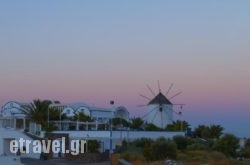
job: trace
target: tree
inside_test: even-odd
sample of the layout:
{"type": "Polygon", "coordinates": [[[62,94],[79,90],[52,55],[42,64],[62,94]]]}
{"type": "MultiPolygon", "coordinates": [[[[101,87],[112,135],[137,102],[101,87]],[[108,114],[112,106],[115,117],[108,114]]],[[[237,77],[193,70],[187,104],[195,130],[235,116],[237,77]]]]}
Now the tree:
{"type": "Polygon", "coordinates": [[[138,117],[136,118],[131,119],[131,128],[135,130],[136,130],[140,129],[144,122],[141,118],[138,117]]]}
{"type": "Polygon", "coordinates": [[[151,123],[150,123],[146,125],[145,128],[146,131],[158,131],[162,130],[162,129],[151,123]]]}
{"type": "Polygon", "coordinates": [[[66,115],[64,114],[62,115],[60,110],[54,107],[49,106],[53,103],[49,100],[45,100],[35,99],[37,100],[33,100],[33,102],[25,106],[23,106],[21,110],[27,115],[30,120],[42,126],[42,129],[49,131],[49,132],[56,129],[57,127],[52,122],[49,126],[48,124],[48,120],[55,120],[57,121],[61,119],[62,120],[66,118],[66,115]]]}
{"type": "Polygon", "coordinates": [[[209,129],[210,131],[210,138],[216,138],[217,139],[222,135],[224,128],[219,125],[211,125],[209,129]]]}
{"type": "MultiPolygon", "coordinates": [[[[66,119],[67,117],[65,113],[63,114],[60,113],[62,112],[58,109],[54,107],[49,107],[49,120],[52,121],[57,121],[66,119]]],[[[47,113],[46,115],[48,115],[47,113]]]]}
{"type": "Polygon", "coordinates": [[[50,109],[49,105],[51,104],[51,101],[47,100],[44,100],[42,101],[38,99],[36,100],[33,101],[33,102],[26,106],[22,109],[30,119],[32,121],[38,124],[41,124],[42,128],[43,127],[47,124],[48,116],[48,112],[50,109]]]}
{"type": "Polygon", "coordinates": [[[166,131],[177,131],[175,129],[175,125],[173,124],[168,124],[165,128],[166,131]]]}
{"type": "MultiPolygon", "coordinates": [[[[120,118],[114,118],[110,119],[112,120],[112,126],[116,127],[114,128],[128,127],[130,126],[130,123],[124,119],[120,118]]],[[[110,121],[109,122],[110,124],[110,121]]]]}
{"type": "Polygon", "coordinates": [[[207,139],[207,137],[208,139],[210,135],[209,134],[209,127],[204,125],[198,125],[197,129],[196,127],[195,129],[195,133],[197,136],[198,137],[207,139]]]}
{"type": "Polygon", "coordinates": [[[223,153],[227,156],[230,156],[235,157],[236,155],[236,149],[237,149],[239,145],[239,141],[238,138],[231,134],[226,134],[221,137],[221,138],[216,141],[214,145],[214,149],[223,153]]]}
{"type": "Polygon", "coordinates": [[[172,124],[168,124],[165,129],[165,130],[170,131],[182,131],[186,130],[189,126],[188,122],[186,121],[176,120],[178,121],[173,121],[173,123],[172,124]]]}
{"type": "Polygon", "coordinates": [[[198,137],[206,139],[212,139],[216,138],[217,139],[222,135],[224,128],[219,125],[214,125],[208,126],[204,125],[200,125],[196,128],[195,129],[195,133],[198,137]]]}
{"type": "Polygon", "coordinates": [[[91,117],[86,115],[82,112],[77,112],[79,113],[75,113],[75,115],[73,117],[73,121],[88,122],[94,121],[90,118],[91,117]]]}

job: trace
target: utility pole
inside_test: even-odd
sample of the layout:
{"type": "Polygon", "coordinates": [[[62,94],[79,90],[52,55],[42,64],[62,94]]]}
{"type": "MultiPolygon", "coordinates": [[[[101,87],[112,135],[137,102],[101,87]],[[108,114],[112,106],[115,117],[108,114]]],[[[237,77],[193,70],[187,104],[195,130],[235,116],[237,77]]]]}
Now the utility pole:
{"type": "Polygon", "coordinates": [[[114,102],[112,99],[110,102],[111,107],[111,111],[110,126],[110,149],[109,154],[110,152],[110,159],[112,165],[112,154],[113,150],[112,143],[112,126],[113,112],[113,108],[114,102]]]}

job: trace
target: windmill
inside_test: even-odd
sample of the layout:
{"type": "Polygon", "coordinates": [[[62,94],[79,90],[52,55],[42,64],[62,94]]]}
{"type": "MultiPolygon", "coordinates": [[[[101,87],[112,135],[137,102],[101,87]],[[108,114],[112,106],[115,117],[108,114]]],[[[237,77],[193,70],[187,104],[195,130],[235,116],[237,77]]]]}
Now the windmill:
{"type": "Polygon", "coordinates": [[[173,121],[173,114],[181,115],[182,113],[181,111],[184,105],[185,104],[173,104],[171,100],[182,93],[183,92],[179,92],[175,94],[170,97],[167,97],[169,93],[173,87],[174,84],[172,83],[169,87],[165,94],[163,94],[161,90],[159,80],[158,83],[158,94],[155,93],[149,85],[146,85],[146,86],[149,91],[153,96],[153,98],[140,94],[140,96],[148,100],[149,102],[145,105],[139,105],[142,106],[147,106],[147,112],[143,117],[146,123],[151,123],[155,125],[160,128],[165,128],[166,126],[167,125],[172,123],[173,121]],[[175,111],[178,109],[179,107],[179,111],[175,111]]]}

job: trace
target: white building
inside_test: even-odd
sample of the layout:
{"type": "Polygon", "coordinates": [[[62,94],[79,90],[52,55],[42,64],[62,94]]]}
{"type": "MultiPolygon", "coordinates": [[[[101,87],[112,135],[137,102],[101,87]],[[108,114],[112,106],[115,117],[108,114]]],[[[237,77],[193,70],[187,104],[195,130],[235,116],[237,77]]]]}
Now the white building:
{"type": "MultiPolygon", "coordinates": [[[[102,122],[108,122],[110,118],[116,118],[118,117],[124,119],[128,121],[129,119],[129,114],[128,110],[124,107],[123,106],[108,108],[104,108],[92,106],[85,103],[80,103],[60,104],[59,102],[55,102],[49,106],[54,107],[55,107],[61,110],[61,114],[66,114],[67,117],[72,117],[76,114],[81,112],[88,116],[95,121],[102,122]]],[[[30,105],[27,103],[23,103],[15,101],[10,101],[8,102],[2,106],[0,113],[0,127],[7,128],[13,128],[24,129],[29,128],[29,120],[26,115],[24,111],[23,111],[27,105],[30,105]]]]}
{"type": "MultiPolygon", "coordinates": [[[[122,140],[132,141],[133,140],[144,137],[155,139],[162,136],[162,137],[171,138],[177,135],[184,135],[184,132],[163,132],[141,131],[132,131],[128,129],[115,130],[109,129],[113,127],[102,130],[97,129],[98,125],[109,122],[111,118],[121,118],[129,121],[129,113],[127,109],[123,106],[106,108],[97,107],[84,103],[80,103],[62,104],[58,102],[54,102],[50,106],[58,109],[69,118],[73,117],[76,114],[81,112],[88,116],[90,116],[93,122],[88,122],[68,121],[70,120],[55,122],[60,125],[60,129],[52,132],[59,138],[60,138],[66,135],[70,140],[81,139],[94,139],[99,141],[101,145],[100,151],[111,150],[115,149],[116,145],[120,145],[122,140]],[[66,129],[69,124],[76,124],[76,129],[72,130],[66,129]],[[78,129],[82,125],[87,126],[87,129],[78,129]]],[[[41,129],[41,126],[31,122],[26,115],[22,109],[29,104],[25,103],[22,103],[14,101],[11,101],[2,106],[0,117],[0,155],[4,154],[11,155],[9,148],[10,140],[17,140],[21,138],[25,140],[34,140],[22,131],[29,127],[29,133],[41,139],[45,138],[46,132],[41,129]]],[[[161,103],[165,103],[165,101],[160,100],[159,96],[151,101],[149,105],[156,106],[154,103],[161,103]]],[[[23,155],[26,157],[39,158],[39,154],[31,153],[23,155]]],[[[58,157],[58,154],[52,154],[52,158],[58,157]]],[[[168,119],[166,123],[172,120],[168,119]]],[[[48,119],[50,122],[48,123],[54,123],[48,119]]],[[[149,117],[148,121],[151,119],[149,117]]]]}
{"type": "Polygon", "coordinates": [[[24,112],[25,111],[22,111],[23,108],[29,104],[25,103],[22,103],[14,101],[9,101],[11,102],[8,102],[2,106],[0,116],[0,127],[7,128],[14,128],[23,129],[28,128],[28,124],[29,120],[24,112]]]}
{"type": "Polygon", "coordinates": [[[66,120],[54,121],[50,121],[50,123],[54,123],[58,126],[59,130],[72,130],[72,127],[74,127],[73,130],[98,130],[100,124],[101,125],[105,125],[109,124],[110,119],[113,118],[121,118],[127,121],[129,121],[129,114],[128,110],[124,107],[123,106],[115,107],[113,106],[109,108],[96,107],[96,106],[89,105],[85,103],[74,103],[66,104],[54,103],[49,106],[56,108],[60,110],[62,115],[65,114],[67,118],[66,120]],[[92,119],[92,122],[82,122],[78,121],[76,122],[69,119],[72,119],[76,114],[80,114],[78,113],[82,113],[88,116],[92,119]]]}
{"type": "Polygon", "coordinates": [[[61,110],[61,114],[66,114],[67,117],[72,117],[79,113],[83,113],[88,116],[89,116],[95,121],[103,122],[107,122],[110,118],[116,118],[118,117],[124,119],[128,121],[129,119],[129,113],[127,109],[125,107],[121,106],[117,107],[118,108],[113,107],[107,108],[103,108],[90,105],[80,102],[82,103],[74,103],[66,104],[54,103],[49,106],[57,108],[60,110],[61,110]]]}

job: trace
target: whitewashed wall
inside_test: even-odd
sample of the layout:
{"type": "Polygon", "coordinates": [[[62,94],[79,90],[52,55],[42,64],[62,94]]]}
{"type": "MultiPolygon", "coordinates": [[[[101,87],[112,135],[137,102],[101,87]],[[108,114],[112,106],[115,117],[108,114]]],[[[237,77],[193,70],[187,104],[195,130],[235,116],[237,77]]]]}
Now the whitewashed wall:
{"type": "Polygon", "coordinates": [[[159,111],[159,107],[160,108],[158,104],[152,104],[148,106],[147,111],[148,116],[145,116],[147,123],[152,123],[158,127],[163,128],[168,124],[171,124],[173,121],[173,109],[172,105],[168,105],[164,104],[160,106],[162,107],[162,112],[159,111]]]}
{"type": "MultiPolygon", "coordinates": [[[[19,141],[20,138],[23,138],[25,140],[31,140],[32,144],[33,143],[33,139],[29,137],[22,132],[17,130],[9,129],[0,129],[0,155],[4,154],[6,151],[3,150],[10,144],[4,139],[14,139],[19,141]]],[[[28,153],[22,154],[22,157],[28,157],[38,159],[40,156],[40,154],[34,153],[31,151],[33,151],[33,147],[31,144],[29,150],[30,152],[28,153]]],[[[8,150],[7,153],[9,153],[8,150]]]]}

